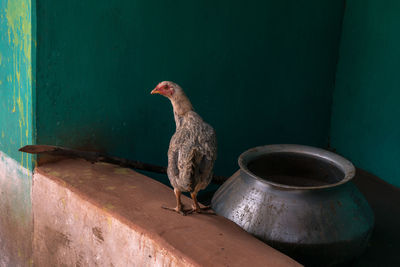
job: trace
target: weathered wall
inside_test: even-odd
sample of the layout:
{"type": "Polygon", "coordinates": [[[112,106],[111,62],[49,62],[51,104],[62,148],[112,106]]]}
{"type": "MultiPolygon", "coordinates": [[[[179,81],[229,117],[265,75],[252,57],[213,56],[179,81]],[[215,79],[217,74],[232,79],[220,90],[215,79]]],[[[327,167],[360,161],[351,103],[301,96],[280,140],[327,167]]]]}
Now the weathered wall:
{"type": "MultiPolygon", "coordinates": [[[[171,205],[175,203],[173,190],[147,177],[128,169],[109,164],[99,163],[92,164],[84,160],[70,160],[42,165],[36,169],[33,186],[34,236],[34,258],[35,266],[45,267],[64,266],[177,266],[252,266],[297,267],[299,264],[247,233],[234,223],[223,217],[202,215],[180,216],[175,213],[161,208],[162,205],[171,205]]],[[[188,197],[182,197],[183,204],[187,207],[192,203],[188,197]]]]}
{"type": "Polygon", "coordinates": [[[18,148],[28,143],[32,143],[33,137],[33,103],[32,68],[33,64],[32,53],[32,28],[31,15],[32,9],[30,0],[0,0],[0,32],[1,36],[0,43],[0,142],[0,150],[5,152],[11,157],[20,162],[23,167],[27,168],[31,168],[31,159],[29,155],[18,152],[18,148]]]}
{"type": "Polygon", "coordinates": [[[31,179],[32,157],[18,152],[18,148],[34,141],[33,100],[34,93],[33,78],[33,69],[32,28],[32,10],[31,0],[0,0],[0,266],[27,266],[31,264],[32,244],[31,245],[32,231],[31,196],[31,179]]]}
{"type": "Polygon", "coordinates": [[[343,1],[331,0],[289,1],[267,1],[263,0],[237,1],[228,0],[210,1],[100,0],[74,0],[64,1],[38,0],[38,97],[37,118],[38,142],[76,147],[96,148],[120,156],[166,165],[166,151],[175,126],[169,101],[159,96],[151,96],[150,91],[160,80],[174,80],[186,90],[198,112],[216,128],[219,140],[219,156],[215,172],[230,176],[237,167],[237,156],[247,148],[268,143],[300,143],[326,147],[329,128],[330,109],[343,5],[343,1]]]}
{"type": "Polygon", "coordinates": [[[19,266],[32,266],[32,233],[33,229],[31,203],[31,185],[32,173],[25,168],[21,167],[20,163],[14,160],[4,153],[0,151],[0,267],[19,266]]]}
{"type": "Polygon", "coordinates": [[[331,135],[332,145],[339,152],[351,160],[358,166],[377,175],[396,186],[400,186],[400,171],[398,162],[400,157],[400,107],[399,103],[400,95],[400,36],[399,32],[400,24],[400,2],[396,0],[354,0],[347,1],[337,74],[336,88],[334,94],[331,135]]]}

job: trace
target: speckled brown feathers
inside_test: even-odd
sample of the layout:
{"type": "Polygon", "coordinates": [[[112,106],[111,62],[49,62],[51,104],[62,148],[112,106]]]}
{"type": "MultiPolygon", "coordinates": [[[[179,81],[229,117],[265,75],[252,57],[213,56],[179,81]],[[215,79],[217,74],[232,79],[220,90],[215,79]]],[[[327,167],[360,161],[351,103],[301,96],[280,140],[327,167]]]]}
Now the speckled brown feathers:
{"type": "Polygon", "coordinates": [[[181,192],[190,192],[194,202],[193,210],[197,212],[201,210],[196,198],[198,191],[206,188],[212,178],[212,172],[217,153],[217,143],[214,129],[201,118],[193,109],[192,105],[180,86],[172,82],[164,81],[157,85],[152,94],[158,93],[170,99],[173,108],[176,125],[176,131],[171,139],[168,154],[168,166],[167,173],[171,184],[174,188],[177,201],[177,207],[172,210],[182,213],[183,211],[180,196],[181,192]]]}
{"type": "Polygon", "coordinates": [[[189,111],[183,115],[178,117],[179,125],[171,140],[168,155],[168,176],[173,187],[178,189],[183,192],[197,192],[207,187],[211,180],[213,167],[216,156],[216,136],[212,127],[203,121],[199,115],[193,111],[189,111]]]}

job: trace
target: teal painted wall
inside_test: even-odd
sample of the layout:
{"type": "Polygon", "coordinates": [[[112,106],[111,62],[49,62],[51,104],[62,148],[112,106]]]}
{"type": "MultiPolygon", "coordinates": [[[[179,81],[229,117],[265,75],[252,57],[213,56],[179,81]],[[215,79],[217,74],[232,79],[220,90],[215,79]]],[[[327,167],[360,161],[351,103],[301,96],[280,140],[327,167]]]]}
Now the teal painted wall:
{"type": "Polygon", "coordinates": [[[399,167],[400,151],[400,77],[399,73],[400,65],[400,1],[394,0],[353,0],[347,1],[340,50],[340,56],[337,73],[336,88],[334,94],[331,135],[332,145],[337,151],[350,159],[358,166],[397,186],[400,186],[400,171],[399,167]]]}
{"type": "Polygon", "coordinates": [[[31,185],[33,161],[31,156],[18,152],[18,148],[24,145],[34,143],[35,138],[34,123],[34,80],[34,63],[35,57],[33,41],[34,31],[34,9],[30,0],[0,0],[0,266],[30,266],[32,262],[32,246],[31,241],[33,228],[32,223],[31,200],[31,185]]]}
{"type": "Polygon", "coordinates": [[[286,1],[253,0],[249,1],[218,0],[187,1],[123,0],[114,1],[74,0],[64,1],[38,0],[37,123],[38,143],[42,143],[103,150],[116,155],[165,165],[169,140],[175,129],[170,103],[162,97],[150,95],[150,91],[161,80],[174,80],[186,90],[198,112],[215,127],[219,140],[219,155],[216,168],[217,173],[231,175],[237,168],[237,158],[240,153],[253,146],[272,143],[299,143],[326,147],[330,121],[330,113],[343,6],[343,1],[332,0],[286,1]]]}
{"type": "Polygon", "coordinates": [[[30,155],[18,152],[18,148],[27,144],[31,144],[34,139],[33,122],[33,104],[32,100],[34,87],[32,82],[33,78],[32,35],[31,0],[0,0],[0,19],[1,17],[0,30],[1,35],[0,44],[0,150],[5,152],[11,157],[20,162],[23,167],[31,169],[32,165],[32,160],[30,155]]]}

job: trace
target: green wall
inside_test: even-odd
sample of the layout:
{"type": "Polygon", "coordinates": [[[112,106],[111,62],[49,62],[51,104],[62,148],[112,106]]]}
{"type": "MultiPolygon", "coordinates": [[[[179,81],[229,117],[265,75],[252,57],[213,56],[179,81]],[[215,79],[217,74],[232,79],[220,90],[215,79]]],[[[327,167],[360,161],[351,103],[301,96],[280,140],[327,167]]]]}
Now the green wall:
{"type": "Polygon", "coordinates": [[[20,162],[21,166],[31,169],[32,165],[31,156],[18,152],[18,148],[27,144],[31,144],[34,138],[33,123],[33,103],[32,98],[34,94],[32,81],[33,73],[32,41],[31,0],[0,0],[0,16],[1,20],[0,25],[0,106],[0,150],[6,153],[14,159],[20,162]]]}
{"type": "Polygon", "coordinates": [[[219,141],[219,155],[215,173],[230,175],[237,169],[236,161],[239,154],[249,147],[272,143],[297,143],[327,147],[329,133],[332,146],[360,167],[372,172],[395,185],[400,186],[400,171],[396,167],[400,152],[399,94],[400,36],[398,32],[400,24],[400,3],[395,0],[357,0],[347,1],[340,47],[340,59],[336,67],[344,3],[336,0],[285,1],[181,0],[158,1],[152,0],[75,0],[63,1],[41,0],[0,0],[0,215],[0,266],[31,266],[31,243],[32,221],[30,193],[34,159],[17,151],[18,147],[35,142],[106,151],[111,154],[165,165],[169,140],[175,128],[169,101],[159,96],[150,96],[150,91],[160,80],[172,80],[182,85],[199,113],[216,128],[219,141]]]}
{"type": "Polygon", "coordinates": [[[33,161],[31,156],[18,152],[18,147],[34,143],[34,84],[33,80],[35,55],[33,41],[35,24],[34,19],[34,7],[32,7],[31,0],[0,0],[0,266],[31,266],[32,246],[31,242],[32,234],[31,185],[33,161]]]}
{"type": "Polygon", "coordinates": [[[358,166],[397,186],[400,186],[400,170],[399,166],[400,152],[400,47],[400,0],[353,0],[347,2],[340,48],[340,56],[337,73],[336,86],[334,94],[331,135],[332,145],[337,151],[350,159],[358,166]]]}
{"type": "Polygon", "coordinates": [[[103,150],[116,155],[165,165],[169,140],[175,129],[170,103],[160,96],[150,96],[150,90],[161,80],[172,80],[183,86],[199,113],[216,128],[219,141],[219,156],[216,168],[217,173],[231,175],[237,168],[237,156],[246,149],[258,145],[273,143],[297,143],[326,146],[329,129],[330,111],[343,7],[343,1],[332,0],[286,1],[179,0],[169,1],[141,0],[85,0],[54,1],[50,0],[37,0],[38,5],[37,120],[38,143],[52,144],[91,149],[103,150]]]}

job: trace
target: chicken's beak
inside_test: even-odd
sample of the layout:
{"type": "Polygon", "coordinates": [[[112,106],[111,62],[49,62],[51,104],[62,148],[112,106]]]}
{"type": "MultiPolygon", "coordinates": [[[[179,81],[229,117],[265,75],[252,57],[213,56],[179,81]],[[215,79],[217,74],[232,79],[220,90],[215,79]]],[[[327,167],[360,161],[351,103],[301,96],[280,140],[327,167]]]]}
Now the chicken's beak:
{"type": "Polygon", "coordinates": [[[160,92],[157,87],[151,91],[151,94],[160,94],[160,92]]]}

